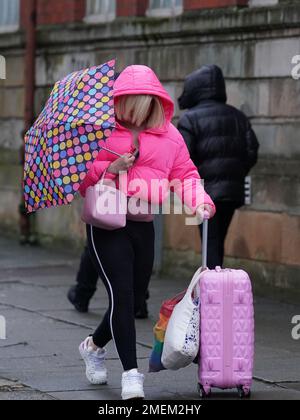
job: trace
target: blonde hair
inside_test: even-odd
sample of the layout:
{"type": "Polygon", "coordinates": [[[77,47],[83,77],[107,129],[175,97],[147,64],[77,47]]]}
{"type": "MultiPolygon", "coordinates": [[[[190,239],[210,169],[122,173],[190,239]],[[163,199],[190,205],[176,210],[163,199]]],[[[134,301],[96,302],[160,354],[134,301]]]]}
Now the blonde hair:
{"type": "Polygon", "coordinates": [[[136,95],[122,95],[116,98],[115,103],[115,109],[116,117],[121,121],[128,122],[138,127],[145,123],[146,128],[157,128],[163,126],[165,122],[165,114],[163,106],[160,98],[154,95],[146,95],[140,94],[136,95]]]}

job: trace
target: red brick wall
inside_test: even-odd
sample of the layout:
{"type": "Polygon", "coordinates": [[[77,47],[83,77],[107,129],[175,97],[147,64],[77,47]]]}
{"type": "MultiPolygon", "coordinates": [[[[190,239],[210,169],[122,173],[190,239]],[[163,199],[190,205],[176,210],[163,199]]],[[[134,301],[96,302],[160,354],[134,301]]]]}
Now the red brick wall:
{"type": "Polygon", "coordinates": [[[216,8],[230,6],[245,6],[248,4],[248,0],[184,0],[184,9],[187,10],[199,9],[208,8],[216,8]]]}
{"type": "Polygon", "coordinates": [[[20,25],[23,29],[25,27],[27,22],[29,18],[28,13],[28,4],[26,4],[26,0],[21,0],[20,5],[20,25]]]}
{"type": "MultiPolygon", "coordinates": [[[[37,4],[37,25],[60,24],[69,23],[78,21],[82,21],[85,15],[86,4],[86,0],[36,0],[37,4]]],[[[144,16],[149,4],[149,0],[117,0],[117,16],[123,17],[130,16],[144,16]]],[[[230,6],[245,6],[248,4],[248,0],[184,0],[184,10],[191,10],[207,8],[214,8],[230,6]]],[[[27,17],[27,13],[26,2],[29,0],[21,0],[21,26],[24,27],[27,17]]]]}
{"type": "Polygon", "coordinates": [[[50,0],[52,1],[44,0],[38,0],[38,4],[37,11],[38,21],[37,19],[39,25],[50,24],[60,24],[72,22],[81,21],[85,15],[85,8],[86,4],[85,0],[50,0]]]}
{"type": "MultiPolygon", "coordinates": [[[[37,25],[60,24],[81,21],[85,15],[86,0],[36,0],[37,6],[37,25]]],[[[21,0],[21,26],[24,27],[27,17],[27,11],[26,4],[27,0],[21,0]]]]}
{"type": "Polygon", "coordinates": [[[147,9],[148,8],[149,0],[117,0],[117,16],[144,16],[147,9]]]}

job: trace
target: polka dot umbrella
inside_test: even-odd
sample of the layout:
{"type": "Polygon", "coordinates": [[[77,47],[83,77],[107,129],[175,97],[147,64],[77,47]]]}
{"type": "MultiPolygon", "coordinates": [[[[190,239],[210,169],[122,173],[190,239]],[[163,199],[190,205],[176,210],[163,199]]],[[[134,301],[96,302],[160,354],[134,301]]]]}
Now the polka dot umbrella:
{"type": "Polygon", "coordinates": [[[28,213],[44,208],[63,205],[71,203],[92,162],[96,157],[99,151],[99,142],[108,138],[111,134],[115,124],[113,98],[113,87],[115,75],[115,59],[99,66],[72,73],[56,83],[44,108],[34,124],[26,134],[25,139],[24,188],[25,205],[28,213]]]}

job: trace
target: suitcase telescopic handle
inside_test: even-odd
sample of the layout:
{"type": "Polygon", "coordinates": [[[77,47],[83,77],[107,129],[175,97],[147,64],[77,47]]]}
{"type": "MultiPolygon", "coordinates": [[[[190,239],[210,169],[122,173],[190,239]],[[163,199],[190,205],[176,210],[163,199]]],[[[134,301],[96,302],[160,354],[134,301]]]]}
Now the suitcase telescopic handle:
{"type": "Polygon", "coordinates": [[[208,216],[205,211],[204,214],[203,226],[202,239],[202,269],[206,269],[207,267],[207,250],[208,232],[208,216]]]}

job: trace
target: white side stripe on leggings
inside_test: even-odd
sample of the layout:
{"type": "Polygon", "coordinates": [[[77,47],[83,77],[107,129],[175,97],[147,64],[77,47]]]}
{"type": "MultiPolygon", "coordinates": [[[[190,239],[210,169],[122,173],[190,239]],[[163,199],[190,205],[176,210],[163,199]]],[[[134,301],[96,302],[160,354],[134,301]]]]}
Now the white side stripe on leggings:
{"type": "Polygon", "coordinates": [[[111,285],[107,276],[105,272],[97,252],[94,241],[93,232],[93,227],[94,226],[90,225],[91,238],[94,251],[102,271],[109,286],[111,298],[111,305],[110,322],[110,326],[113,340],[115,345],[116,351],[120,360],[121,360],[119,355],[115,340],[113,331],[112,320],[113,313],[114,307],[114,300],[113,291],[111,285]]]}

